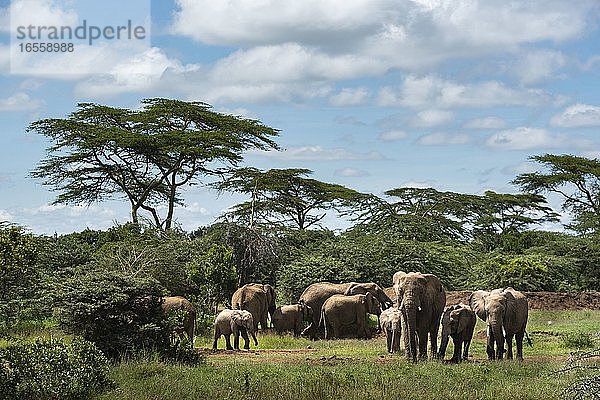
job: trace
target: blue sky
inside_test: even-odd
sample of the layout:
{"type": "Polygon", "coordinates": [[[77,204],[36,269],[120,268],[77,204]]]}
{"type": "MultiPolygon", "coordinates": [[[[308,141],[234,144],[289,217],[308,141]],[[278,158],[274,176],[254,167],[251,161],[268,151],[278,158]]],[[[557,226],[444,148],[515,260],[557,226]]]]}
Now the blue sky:
{"type": "MultiPolygon", "coordinates": [[[[50,206],[54,193],[27,175],[44,155],[48,143],[42,138],[24,132],[29,123],[41,118],[66,117],[81,102],[94,102],[114,106],[137,107],[141,98],[165,97],[208,102],[218,111],[255,118],[282,131],[279,142],[285,150],[279,153],[250,153],[245,162],[261,168],[305,167],[313,170],[316,178],[380,195],[391,187],[414,186],[478,194],[488,190],[513,193],[518,190],[509,183],[518,174],[536,167],[526,161],[531,154],[566,153],[595,158],[600,155],[600,35],[600,3],[596,0],[569,2],[561,0],[518,1],[488,0],[301,0],[159,1],[150,2],[152,32],[144,46],[126,51],[112,51],[93,58],[89,48],[74,62],[43,65],[30,74],[16,73],[10,67],[11,14],[9,1],[0,1],[0,116],[3,128],[0,135],[0,218],[26,226],[36,233],[65,233],[89,228],[102,229],[128,220],[128,204],[119,200],[90,205],[50,206]]],[[[176,210],[177,221],[187,231],[211,222],[238,199],[196,187],[185,190],[186,207],[176,210]]],[[[73,8],[74,0],[14,0],[11,5],[23,5],[24,15],[12,15],[13,23],[43,16],[56,24],[70,24],[75,17],[92,19],[91,11],[73,8]]],[[[120,9],[113,17],[128,18],[137,11],[120,9]]],[[[332,215],[327,222],[332,227],[345,226],[332,215]]]]}

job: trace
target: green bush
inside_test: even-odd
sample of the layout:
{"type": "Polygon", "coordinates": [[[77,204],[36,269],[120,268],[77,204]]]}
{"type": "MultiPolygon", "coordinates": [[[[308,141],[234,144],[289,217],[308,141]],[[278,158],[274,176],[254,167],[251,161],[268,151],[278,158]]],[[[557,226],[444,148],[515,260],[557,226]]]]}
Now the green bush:
{"type": "Polygon", "coordinates": [[[33,343],[13,344],[0,349],[0,399],[80,399],[89,397],[93,393],[99,392],[110,386],[111,382],[108,377],[109,368],[108,361],[99,349],[90,342],[80,339],[75,339],[70,345],[58,339],[43,340],[39,339],[33,343]]]}
{"type": "Polygon", "coordinates": [[[64,282],[58,301],[56,312],[62,328],[69,332],[77,334],[93,342],[111,359],[118,359],[134,354],[138,351],[143,350],[168,348],[171,329],[160,308],[161,287],[155,281],[122,274],[115,271],[92,271],[84,274],[77,275],[64,282]]]}

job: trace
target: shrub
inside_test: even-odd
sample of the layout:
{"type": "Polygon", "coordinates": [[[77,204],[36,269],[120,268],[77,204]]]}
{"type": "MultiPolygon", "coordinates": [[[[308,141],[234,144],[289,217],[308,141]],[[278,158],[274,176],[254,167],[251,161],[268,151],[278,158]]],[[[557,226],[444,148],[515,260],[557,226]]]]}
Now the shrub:
{"type": "Polygon", "coordinates": [[[32,343],[14,344],[0,349],[0,398],[7,399],[78,399],[85,398],[108,387],[111,382],[108,377],[108,361],[99,349],[90,342],[80,339],[75,339],[70,345],[58,339],[43,340],[39,339],[32,343]]]}
{"type": "Polygon", "coordinates": [[[65,282],[60,293],[56,312],[62,328],[70,332],[80,335],[96,344],[109,358],[118,359],[144,349],[161,349],[168,348],[171,329],[160,309],[161,288],[155,281],[121,274],[111,271],[94,271],[75,276],[65,282]]]}

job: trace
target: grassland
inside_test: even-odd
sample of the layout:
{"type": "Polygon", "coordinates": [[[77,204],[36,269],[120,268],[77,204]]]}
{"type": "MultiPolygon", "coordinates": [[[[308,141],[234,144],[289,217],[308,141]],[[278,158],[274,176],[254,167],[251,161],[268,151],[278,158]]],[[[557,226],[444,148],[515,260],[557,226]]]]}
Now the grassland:
{"type": "MultiPolygon", "coordinates": [[[[600,311],[531,311],[528,330],[533,341],[533,347],[524,347],[525,361],[488,362],[485,358],[485,326],[478,320],[469,362],[458,365],[448,365],[435,361],[413,364],[406,361],[402,355],[390,355],[385,353],[385,339],[317,341],[267,334],[259,336],[260,348],[247,352],[209,351],[213,339],[199,336],[195,345],[207,353],[207,364],[196,368],[168,365],[152,359],[122,363],[112,368],[112,375],[117,387],[97,398],[102,400],[125,399],[137,400],[164,399],[354,399],[496,399],[505,398],[528,399],[548,399],[559,398],[561,391],[578,377],[579,372],[555,373],[566,363],[569,353],[578,350],[577,346],[599,346],[600,311]]],[[[223,338],[218,345],[224,347],[223,338]]]]}

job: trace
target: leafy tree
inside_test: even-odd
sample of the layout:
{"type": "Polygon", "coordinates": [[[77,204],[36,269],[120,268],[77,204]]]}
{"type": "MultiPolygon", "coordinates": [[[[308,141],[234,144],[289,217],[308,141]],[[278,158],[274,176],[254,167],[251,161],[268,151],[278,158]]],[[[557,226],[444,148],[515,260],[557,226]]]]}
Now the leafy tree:
{"type": "Polygon", "coordinates": [[[352,205],[362,194],[341,185],[323,182],[307,177],[313,172],[307,169],[274,169],[263,171],[251,167],[235,170],[228,179],[216,186],[221,190],[233,191],[251,195],[251,200],[234,206],[229,214],[237,220],[244,221],[250,228],[257,222],[273,225],[291,226],[301,230],[318,225],[321,220],[326,216],[326,211],[333,209],[338,209],[352,205]]]}
{"type": "Polygon", "coordinates": [[[513,183],[519,185],[524,191],[534,193],[554,193],[560,195],[564,201],[562,206],[563,210],[570,212],[575,220],[566,227],[580,233],[600,233],[600,160],[570,155],[560,155],[544,154],[546,155],[533,156],[529,158],[543,166],[544,171],[521,174],[514,179],[513,183]]]}
{"type": "Polygon", "coordinates": [[[138,224],[140,209],[149,213],[156,228],[167,230],[172,227],[175,206],[184,204],[180,196],[182,187],[203,182],[201,178],[226,172],[240,161],[244,151],[255,148],[264,149],[277,147],[271,138],[279,132],[256,121],[218,113],[210,110],[210,106],[204,103],[155,98],[142,100],[142,109],[134,110],[84,103],[66,119],[44,119],[32,123],[28,129],[48,137],[53,143],[48,150],[49,156],[40,162],[32,174],[59,193],[54,203],[93,203],[117,196],[125,197],[130,202],[132,222],[138,224]],[[159,215],[158,206],[166,203],[166,216],[159,215]]]}
{"type": "Polygon", "coordinates": [[[7,323],[24,316],[31,306],[37,296],[36,287],[39,282],[40,276],[39,272],[36,268],[37,249],[33,235],[27,233],[19,226],[7,226],[0,229],[0,329],[7,323]]]}

